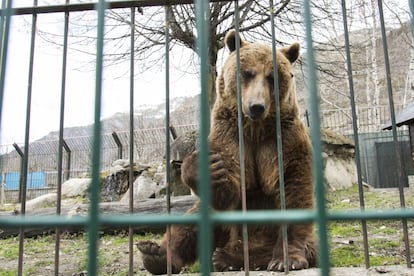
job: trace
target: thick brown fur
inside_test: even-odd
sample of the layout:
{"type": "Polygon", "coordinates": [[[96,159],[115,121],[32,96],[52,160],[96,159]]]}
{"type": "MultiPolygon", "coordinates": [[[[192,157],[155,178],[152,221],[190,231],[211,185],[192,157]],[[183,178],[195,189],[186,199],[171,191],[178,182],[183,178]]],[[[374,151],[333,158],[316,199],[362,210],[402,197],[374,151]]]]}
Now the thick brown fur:
{"type": "MultiPolygon", "coordinates": [[[[245,172],[248,210],[280,209],[279,174],[277,146],[276,119],[273,72],[272,51],[269,46],[240,40],[241,82],[244,136],[245,172]]],[[[235,32],[231,31],[226,35],[225,42],[231,52],[217,81],[217,99],[213,107],[211,132],[209,138],[211,154],[212,202],[214,210],[241,210],[241,195],[237,103],[235,32]]],[[[311,147],[307,132],[299,116],[292,65],[298,59],[300,47],[296,42],[290,46],[277,50],[277,64],[283,150],[283,171],[285,187],[286,209],[313,209],[313,195],[311,165],[311,147]]],[[[249,248],[249,265],[251,270],[284,271],[281,226],[272,224],[261,224],[248,226],[249,248]]],[[[214,251],[212,257],[213,268],[217,271],[238,270],[243,269],[243,249],[240,227],[218,226],[215,230],[214,251]]],[[[314,232],[312,223],[299,225],[288,225],[288,251],[289,269],[305,269],[315,265],[316,259],[314,232]]],[[[181,268],[194,262],[197,257],[197,232],[194,226],[173,226],[171,233],[172,266],[174,272],[179,272],[181,268]]],[[[151,242],[142,242],[137,245],[143,255],[145,268],[155,274],[166,273],[165,255],[166,237],[159,246],[151,242]]],[[[197,168],[198,153],[194,152],[184,160],[182,168],[182,180],[197,194],[197,168]]],[[[190,212],[198,211],[196,205],[190,212]]]]}

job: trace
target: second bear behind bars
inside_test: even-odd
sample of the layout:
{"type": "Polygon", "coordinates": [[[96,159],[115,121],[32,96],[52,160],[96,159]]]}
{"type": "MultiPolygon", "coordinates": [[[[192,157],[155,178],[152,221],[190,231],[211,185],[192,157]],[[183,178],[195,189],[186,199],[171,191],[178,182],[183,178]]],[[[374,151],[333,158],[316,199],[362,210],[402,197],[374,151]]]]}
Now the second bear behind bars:
{"type": "MultiPolygon", "coordinates": [[[[247,210],[280,210],[279,174],[276,132],[276,113],[274,89],[272,51],[267,45],[240,40],[241,83],[245,163],[247,210]]],[[[236,35],[233,29],[225,36],[225,42],[231,53],[225,63],[217,82],[217,99],[213,107],[211,132],[209,138],[211,153],[211,173],[212,205],[215,210],[241,210],[241,198],[240,167],[239,152],[236,67],[236,35]]],[[[300,48],[299,43],[277,50],[277,66],[282,134],[285,193],[287,209],[313,209],[313,194],[311,164],[311,147],[307,132],[299,117],[299,113],[292,64],[298,59],[300,48]]],[[[248,225],[249,266],[251,270],[261,270],[284,271],[282,228],[276,224],[248,225]]],[[[244,265],[243,258],[242,232],[240,226],[216,226],[214,232],[212,262],[215,271],[242,270],[244,265]]],[[[288,250],[289,269],[305,269],[316,264],[316,255],[313,224],[309,224],[288,225],[288,250]]],[[[183,267],[197,261],[197,226],[177,225],[171,227],[171,238],[172,268],[174,273],[178,273],[183,267]]],[[[166,274],[166,236],[159,245],[149,241],[139,242],[138,247],[142,254],[145,268],[153,274],[166,274]]],[[[198,153],[194,152],[184,160],[182,167],[182,180],[197,194],[198,170],[197,163],[198,153]]],[[[197,212],[197,204],[188,212],[197,212]]]]}

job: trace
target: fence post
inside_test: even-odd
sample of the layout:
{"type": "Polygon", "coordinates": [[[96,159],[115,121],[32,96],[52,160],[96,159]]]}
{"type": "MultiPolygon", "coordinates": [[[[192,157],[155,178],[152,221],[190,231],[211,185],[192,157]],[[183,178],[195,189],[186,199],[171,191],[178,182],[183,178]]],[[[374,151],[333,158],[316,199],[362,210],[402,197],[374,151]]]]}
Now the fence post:
{"type": "Polygon", "coordinates": [[[22,202],[21,201],[22,191],[22,184],[23,178],[22,180],[23,175],[22,171],[23,167],[24,154],[23,152],[17,144],[18,143],[13,143],[13,146],[21,158],[21,162],[20,168],[21,172],[19,178],[19,188],[18,199],[18,203],[22,202]]]}
{"type": "Polygon", "coordinates": [[[62,145],[65,150],[67,154],[67,158],[66,171],[66,180],[69,180],[70,176],[71,162],[71,150],[70,148],[64,139],[62,141],[62,145]]]}
{"type": "Polygon", "coordinates": [[[123,146],[119,138],[119,137],[115,131],[113,133],[112,131],[112,136],[118,148],[118,158],[121,159],[122,159],[123,155],[123,146]]]}
{"type": "Polygon", "coordinates": [[[174,141],[178,136],[177,132],[174,126],[173,125],[169,125],[170,132],[173,139],[174,141]]]}

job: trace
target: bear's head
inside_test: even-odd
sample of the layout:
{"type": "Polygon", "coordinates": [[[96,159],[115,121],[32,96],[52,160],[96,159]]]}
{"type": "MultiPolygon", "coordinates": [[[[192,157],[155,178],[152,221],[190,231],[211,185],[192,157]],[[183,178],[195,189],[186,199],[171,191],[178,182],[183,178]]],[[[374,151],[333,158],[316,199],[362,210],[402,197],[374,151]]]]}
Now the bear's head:
{"type": "MultiPolygon", "coordinates": [[[[251,43],[240,39],[240,69],[242,101],[242,109],[244,116],[253,121],[258,121],[262,119],[267,118],[270,113],[274,114],[275,107],[273,59],[272,50],[270,46],[259,43],[251,43]]],[[[217,89],[219,105],[224,104],[232,108],[237,107],[237,77],[236,32],[232,30],[227,33],[225,39],[225,43],[231,53],[223,66],[222,72],[218,80],[217,89]]],[[[279,94],[280,106],[291,106],[296,108],[295,84],[293,79],[292,64],[296,61],[299,56],[300,46],[297,42],[287,47],[283,48],[277,50],[277,68],[279,89],[277,90],[279,94]]]]}

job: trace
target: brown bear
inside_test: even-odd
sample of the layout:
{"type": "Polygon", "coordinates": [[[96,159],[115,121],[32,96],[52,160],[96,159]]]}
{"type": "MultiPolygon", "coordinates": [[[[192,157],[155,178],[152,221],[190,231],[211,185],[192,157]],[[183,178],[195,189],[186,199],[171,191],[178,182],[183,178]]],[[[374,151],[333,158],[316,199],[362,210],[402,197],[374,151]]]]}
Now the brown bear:
{"type": "MultiPolygon", "coordinates": [[[[280,210],[279,177],[274,79],[271,47],[258,43],[251,43],[240,39],[241,87],[245,160],[245,173],[247,210],[280,210]]],[[[217,81],[217,99],[212,110],[212,122],[209,140],[210,145],[212,206],[217,211],[241,210],[241,196],[238,124],[236,66],[236,35],[233,29],[225,36],[225,43],[231,52],[224,65],[217,81]]],[[[296,43],[277,51],[277,67],[282,134],[285,194],[287,209],[313,209],[313,193],[311,163],[311,147],[307,131],[299,116],[292,65],[299,57],[300,45],[296,43]]],[[[272,224],[248,225],[249,266],[251,270],[263,270],[284,271],[282,229],[280,225],[272,224]]],[[[244,265],[241,226],[216,226],[214,233],[214,251],[212,257],[214,271],[242,270],[244,265]]],[[[287,226],[289,269],[305,269],[316,264],[315,240],[313,224],[298,224],[287,226]]],[[[178,225],[171,228],[171,249],[172,269],[176,274],[185,266],[195,262],[197,257],[197,233],[196,226],[178,225]]],[[[161,274],[166,272],[166,237],[160,244],[148,241],[138,243],[138,248],[142,253],[145,268],[153,274],[161,274]]],[[[182,180],[197,194],[197,168],[198,152],[193,152],[182,163],[182,180]]],[[[199,207],[195,206],[190,212],[196,212],[199,207]]]]}

